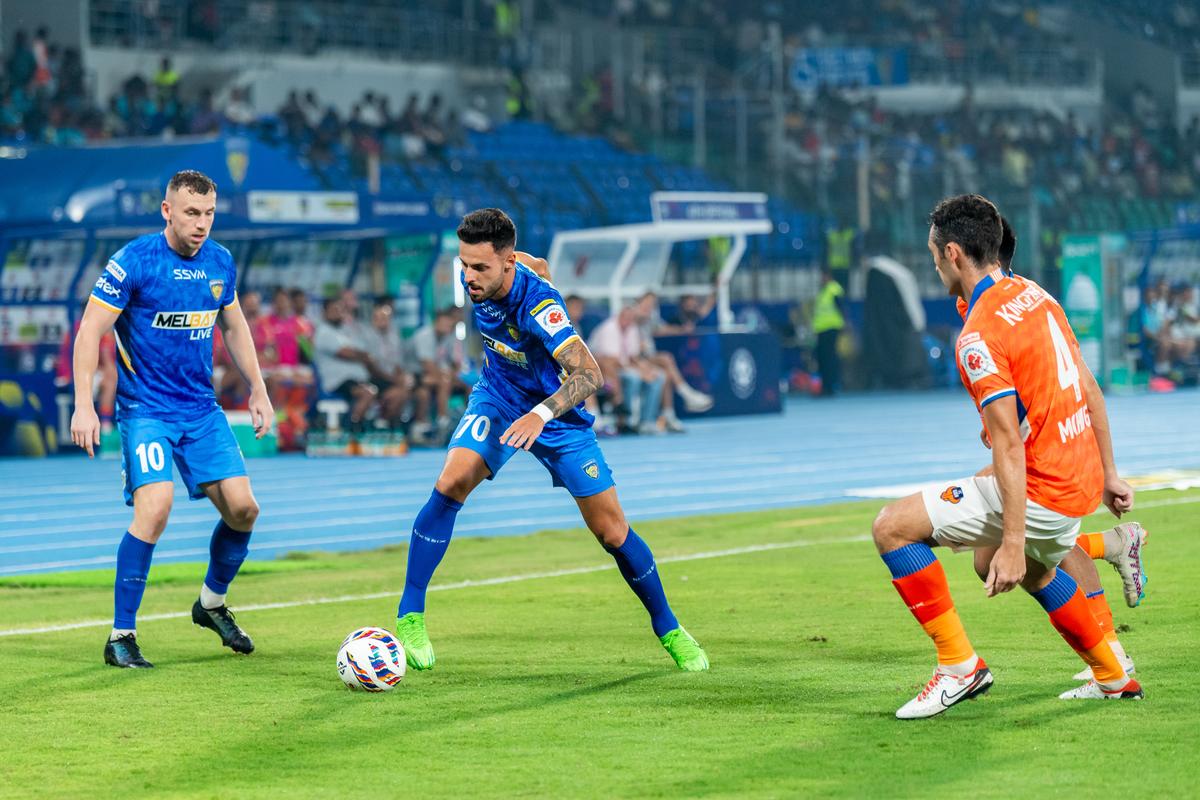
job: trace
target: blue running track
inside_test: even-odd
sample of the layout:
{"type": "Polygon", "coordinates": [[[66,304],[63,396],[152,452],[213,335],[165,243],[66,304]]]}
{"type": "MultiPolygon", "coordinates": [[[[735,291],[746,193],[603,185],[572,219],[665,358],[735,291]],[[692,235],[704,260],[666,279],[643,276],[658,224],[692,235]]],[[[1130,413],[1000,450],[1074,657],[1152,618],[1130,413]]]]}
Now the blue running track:
{"type": "MultiPolygon", "coordinates": [[[[624,438],[602,442],[630,520],[776,508],[886,495],[910,484],[961,477],[988,463],[989,454],[978,441],[979,421],[965,392],[853,396],[831,400],[793,400],[781,416],[745,417],[695,422],[684,436],[624,438]]],[[[403,459],[312,459],[296,456],[251,460],[249,470],[262,510],[252,543],[252,557],[271,558],[292,550],[353,550],[406,542],[412,519],[428,495],[444,456],[441,451],[418,451],[403,459]]],[[[132,514],[122,503],[119,462],[65,456],[43,460],[0,459],[0,575],[114,566],[117,543],[132,514]]],[[[1200,392],[1183,391],[1164,395],[1115,396],[1108,399],[1118,463],[1125,475],[1200,468],[1200,392]]],[[[547,473],[530,457],[518,454],[494,482],[485,482],[458,517],[455,535],[496,536],[581,525],[576,507],[566,491],[552,488],[547,473]]],[[[207,544],[217,514],[207,501],[189,502],[178,485],[173,516],[155,554],[155,563],[207,559],[207,544]]]]}

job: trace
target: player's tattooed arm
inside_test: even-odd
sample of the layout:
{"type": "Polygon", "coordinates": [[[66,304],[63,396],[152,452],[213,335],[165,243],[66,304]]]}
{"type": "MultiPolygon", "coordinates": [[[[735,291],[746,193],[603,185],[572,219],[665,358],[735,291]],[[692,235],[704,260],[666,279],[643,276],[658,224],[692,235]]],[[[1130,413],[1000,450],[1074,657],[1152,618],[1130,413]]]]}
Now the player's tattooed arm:
{"type": "Polygon", "coordinates": [[[575,407],[600,389],[603,384],[603,375],[593,355],[581,339],[576,339],[565,346],[556,359],[565,372],[566,376],[560,389],[544,401],[543,405],[556,417],[575,407]]]}
{"type": "Polygon", "coordinates": [[[540,435],[546,423],[576,406],[599,389],[603,382],[602,373],[592,354],[581,339],[574,338],[558,352],[556,358],[566,375],[559,390],[529,412],[513,422],[500,438],[500,443],[511,447],[529,450],[540,435]]]}

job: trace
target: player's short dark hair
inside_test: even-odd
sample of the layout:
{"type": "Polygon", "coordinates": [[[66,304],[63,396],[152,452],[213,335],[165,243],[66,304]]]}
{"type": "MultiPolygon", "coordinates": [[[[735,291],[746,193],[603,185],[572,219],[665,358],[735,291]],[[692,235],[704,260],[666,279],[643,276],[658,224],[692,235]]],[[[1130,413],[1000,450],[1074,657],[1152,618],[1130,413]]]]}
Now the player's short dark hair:
{"type": "Polygon", "coordinates": [[[390,295],[382,295],[375,298],[373,304],[373,308],[385,307],[394,308],[394,298],[390,295]]]}
{"type": "Polygon", "coordinates": [[[216,183],[206,175],[196,170],[182,170],[172,176],[168,184],[168,191],[176,191],[182,188],[188,189],[196,194],[207,195],[211,192],[216,193],[216,183]]]}
{"type": "Polygon", "coordinates": [[[934,243],[941,249],[951,242],[957,243],[968,257],[981,267],[997,262],[1002,236],[1001,216],[993,203],[980,195],[970,194],[947,198],[938,203],[929,216],[932,225],[934,243]]]}
{"type": "Polygon", "coordinates": [[[496,252],[515,247],[517,238],[516,228],[510,217],[503,211],[497,208],[483,208],[471,212],[464,216],[456,232],[459,240],[467,244],[490,243],[496,252]]]}
{"type": "Polygon", "coordinates": [[[1017,243],[1015,233],[1008,220],[1002,214],[1001,218],[1002,236],[998,251],[998,257],[1001,268],[1007,270],[1011,268],[1011,263],[1014,257],[1017,243]]]}

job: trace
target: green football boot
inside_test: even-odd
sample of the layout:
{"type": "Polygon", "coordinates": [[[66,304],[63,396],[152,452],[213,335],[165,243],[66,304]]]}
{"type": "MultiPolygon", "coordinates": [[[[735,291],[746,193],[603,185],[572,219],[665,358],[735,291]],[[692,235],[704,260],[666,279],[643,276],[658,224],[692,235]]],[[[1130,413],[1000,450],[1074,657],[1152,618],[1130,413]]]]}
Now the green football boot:
{"type": "Polygon", "coordinates": [[[403,647],[409,667],[418,670],[428,670],[433,668],[435,664],[435,655],[425,627],[424,612],[410,612],[397,619],[396,634],[403,647]]]}
{"type": "Polygon", "coordinates": [[[709,660],[707,654],[698,642],[685,630],[681,627],[672,630],[660,637],[660,641],[680,669],[686,671],[703,671],[709,669],[709,660]]]}

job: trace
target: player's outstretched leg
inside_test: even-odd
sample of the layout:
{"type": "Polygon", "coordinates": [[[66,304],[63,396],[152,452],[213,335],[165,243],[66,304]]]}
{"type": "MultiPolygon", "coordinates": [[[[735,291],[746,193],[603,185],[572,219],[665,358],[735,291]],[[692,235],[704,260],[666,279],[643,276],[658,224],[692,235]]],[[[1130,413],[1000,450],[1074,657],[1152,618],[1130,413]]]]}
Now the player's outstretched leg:
{"type": "Polygon", "coordinates": [[[993,682],[993,677],[984,660],[977,656],[966,634],[951,597],[945,573],[927,541],[932,535],[932,526],[921,495],[915,494],[886,506],[875,519],[872,530],[877,549],[892,575],[893,584],[910,611],[933,642],[937,651],[937,665],[930,679],[920,693],[895,712],[898,719],[916,719],[934,716],[960,702],[977,697],[988,691],[993,682]]]}
{"type": "Polygon", "coordinates": [[[214,529],[210,542],[210,562],[199,596],[193,605],[191,613],[194,624],[214,631],[220,636],[222,644],[237,653],[248,654],[254,651],[254,642],[237,623],[233,614],[225,604],[229,586],[236,576],[247,555],[252,528],[259,510],[246,477],[240,476],[220,481],[205,487],[205,491],[223,516],[214,529]]]}
{"type": "Polygon", "coordinates": [[[104,649],[104,662],[109,665],[124,668],[149,668],[154,666],[142,656],[137,640],[136,617],[144,593],[155,544],[165,528],[172,504],[173,485],[165,480],[140,486],[133,492],[134,522],[122,538],[117,551],[116,576],[114,586],[114,625],[104,649]]]}
{"type": "Polygon", "coordinates": [[[614,559],[622,576],[649,613],[654,633],[680,669],[686,671],[701,671],[709,669],[709,660],[703,648],[679,623],[668,603],[654,557],[646,542],[628,526],[618,501],[615,488],[610,487],[601,493],[587,497],[577,497],[576,501],[589,528],[614,559]]]}
{"type": "Polygon", "coordinates": [[[1066,571],[1045,567],[1030,559],[1027,566],[1027,576],[1022,584],[1047,612],[1053,625],[1090,668],[1094,678],[1079,688],[1063,693],[1060,699],[1141,699],[1144,693],[1138,682],[1127,675],[1093,616],[1086,599],[1076,583],[1066,571]]]}
{"type": "Polygon", "coordinates": [[[1137,607],[1145,597],[1145,586],[1148,580],[1143,568],[1142,558],[1143,548],[1150,534],[1137,522],[1120,523],[1104,532],[1080,534],[1076,543],[1093,559],[1102,559],[1110,563],[1121,577],[1125,601],[1130,608],[1137,607]]]}
{"type": "Polygon", "coordinates": [[[397,634],[403,646],[409,666],[419,670],[434,668],[435,660],[433,649],[425,628],[424,616],[426,592],[434,572],[444,556],[451,538],[455,519],[463,504],[444,494],[435,488],[415,519],[410,537],[404,588],[398,609],[397,634]]]}
{"type": "Polygon", "coordinates": [[[455,447],[449,452],[442,472],[429,498],[416,516],[410,537],[404,588],[397,612],[396,634],[404,649],[408,666],[418,670],[433,669],[436,660],[425,622],[426,593],[432,577],[448,548],[457,514],[472,490],[490,473],[482,457],[471,450],[455,447]]]}

